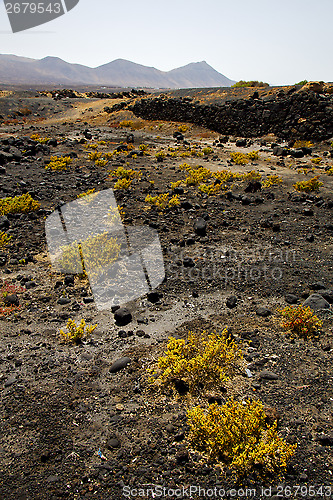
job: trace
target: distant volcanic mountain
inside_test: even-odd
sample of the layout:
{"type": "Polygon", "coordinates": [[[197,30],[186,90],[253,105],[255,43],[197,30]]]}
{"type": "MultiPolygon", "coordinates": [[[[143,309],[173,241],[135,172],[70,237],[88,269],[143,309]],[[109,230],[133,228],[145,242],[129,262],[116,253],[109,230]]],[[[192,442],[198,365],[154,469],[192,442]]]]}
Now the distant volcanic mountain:
{"type": "Polygon", "coordinates": [[[117,87],[177,88],[228,87],[236,83],[217,71],[204,61],[190,64],[167,72],[161,71],[155,68],[134,63],[123,59],[119,59],[95,68],[77,64],[68,63],[57,57],[46,57],[40,60],[10,55],[0,55],[0,84],[67,85],[97,85],[117,87]]]}

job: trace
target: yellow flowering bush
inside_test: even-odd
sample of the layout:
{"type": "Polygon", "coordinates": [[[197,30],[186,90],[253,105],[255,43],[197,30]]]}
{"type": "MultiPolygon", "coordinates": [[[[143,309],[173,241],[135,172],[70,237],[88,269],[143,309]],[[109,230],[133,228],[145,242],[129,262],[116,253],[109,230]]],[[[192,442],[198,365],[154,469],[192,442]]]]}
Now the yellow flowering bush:
{"type": "Polygon", "coordinates": [[[309,193],[307,192],[319,191],[319,188],[324,185],[323,184],[322,182],[318,181],[319,177],[319,175],[316,176],[306,181],[300,181],[294,184],[293,186],[296,191],[309,193]]]}
{"type": "Polygon", "coordinates": [[[169,208],[180,205],[180,201],[178,195],[176,195],[172,196],[170,200],[169,198],[169,193],[162,193],[162,194],[154,196],[148,195],[146,196],[145,201],[151,205],[156,206],[159,210],[163,211],[165,208],[169,207],[169,208]]]}
{"type": "Polygon", "coordinates": [[[318,329],[322,326],[322,322],[313,312],[310,307],[300,305],[298,306],[288,306],[283,309],[278,311],[281,315],[283,317],[283,321],[281,323],[281,327],[286,330],[301,337],[306,338],[310,337],[315,335],[318,329]]]}
{"type": "Polygon", "coordinates": [[[61,258],[59,260],[59,266],[63,273],[71,273],[78,267],[78,251],[83,271],[81,277],[86,276],[86,269],[89,269],[89,275],[93,277],[96,276],[117,260],[120,250],[120,244],[117,243],[117,238],[110,237],[107,231],[106,231],[98,235],[90,237],[80,243],[75,242],[61,248],[62,252],[61,258]]]}
{"type": "Polygon", "coordinates": [[[278,435],[276,421],[272,426],[267,426],[263,405],[260,401],[248,401],[244,403],[230,399],[223,406],[219,406],[215,403],[209,406],[207,412],[199,406],[195,407],[188,411],[188,421],[190,428],[189,441],[193,448],[206,454],[211,460],[219,462],[231,469],[241,478],[251,473],[255,472],[259,478],[263,480],[272,475],[280,477],[286,470],[287,464],[294,453],[297,445],[290,445],[278,435]]]}
{"type": "Polygon", "coordinates": [[[281,177],[277,175],[268,175],[266,179],[262,182],[262,187],[264,188],[268,188],[274,185],[277,185],[283,183],[283,181],[281,177]]]}
{"type": "Polygon", "coordinates": [[[152,370],[156,378],[151,380],[156,384],[163,387],[172,385],[175,380],[182,380],[188,384],[191,391],[195,391],[200,384],[205,388],[211,387],[226,380],[235,373],[242,363],[243,356],[240,347],[232,340],[228,336],[227,329],[225,329],[219,334],[215,332],[211,333],[204,331],[200,333],[189,332],[187,341],[170,337],[167,346],[165,353],[158,360],[156,369],[152,370]]]}
{"type": "Polygon", "coordinates": [[[72,159],[68,156],[64,157],[51,156],[50,161],[45,167],[46,170],[50,169],[54,171],[62,171],[66,170],[68,166],[72,163],[72,159]]]}
{"type": "Polygon", "coordinates": [[[97,325],[86,326],[85,320],[83,318],[77,326],[75,321],[69,318],[66,326],[67,332],[61,329],[60,334],[66,342],[72,342],[76,344],[82,340],[88,338],[97,326],[97,325]]]}
{"type": "Polygon", "coordinates": [[[40,209],[40,203],[32,198],[30,194],[27,193],[22,195],[13,197],[9,197],[0,199],[0,215],[4,215],[10,213],[24,213],[34,211],[40,209]]]}
{"type": "Polygon", "coordinates": [[[45,137],[43,138],[37,133],[35,134],[33,134],[30,136],[32,140],[33,140],[42,144],[43,144],[47,143],[50,139],[49,137],[45,137]]]}
{"type": "Polygon", "coordinates": [[[0,232],[0,247],[1,249],[8,245],[10,240],[11,240],[12,236],[8,236],[5,232],[1,231],[0,232]]]}

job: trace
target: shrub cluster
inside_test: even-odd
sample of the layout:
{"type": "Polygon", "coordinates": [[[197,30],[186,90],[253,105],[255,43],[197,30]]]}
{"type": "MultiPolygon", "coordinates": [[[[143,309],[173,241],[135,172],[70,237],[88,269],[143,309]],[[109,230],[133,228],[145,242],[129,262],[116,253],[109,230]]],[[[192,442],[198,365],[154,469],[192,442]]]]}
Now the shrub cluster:
{"type": "Polygon", "coordinates": [[[288,306],[283,309],[278,311],[281,315],[283,317],[283,321],[281,323],[281,327],[290,332],[304,338],[315,336],[318,330],[322,325],[322,321],[314,314],[310,307],[300,305],[298,306],[288,306]]]}
{"type": "Polygon", "coordinates": [[[24,213],[34,211],[40,209],[40,203],[32,198],[30,194],[27,193],[22,195],[13,197],[9,197],[0,199],[0,215],[4,215],[10,213],[24,213]]]}
{"type": "Polygon", "coordinates": [[[297,446],[288,444],[278,435],[276,422],[271,426],[265,425],[266,417],[262,403],[258,401],[237,402],[232,399],[220,407],[215,403],[209,406],[207,414],[202,407],[194,407],[188,413],[188,418],[190,429],[189,440],[194,448],[206,454],[210,459],[221,462],[236,472],[240,478],[254,472],[263,480],[275,474],[279,476],[286,471],[287,463],[294,453],[297,446]]]}

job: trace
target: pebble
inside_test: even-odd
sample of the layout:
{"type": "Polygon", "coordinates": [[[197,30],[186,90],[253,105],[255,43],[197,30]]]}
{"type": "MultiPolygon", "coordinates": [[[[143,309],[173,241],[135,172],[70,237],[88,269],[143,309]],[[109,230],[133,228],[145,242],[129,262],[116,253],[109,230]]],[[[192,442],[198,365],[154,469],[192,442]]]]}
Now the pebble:
{"type": "Polygon", "coordinates": [[[303,306],[309,306],[313,311],[317,311],[321,309],[326,309],[330,308],[330,304],[321,296],[323,295],[317,294],[316,293],[311,295],[303,302],[303,306]]]}
{"type": "Polygon", "coordinates": [[[13,375],[9,376],[9,377],[4,384],[4,387],[9,387],[15,383],[17,379],[16,380],[16,375],[13,375]]]}
{"type": "Polygon", "coordinates": [[[259,316],[263,317],[267,317],[271,315],[272,314],[271,310],[265,307],[260,307],[256,310],[256,314],[259,316]]]}
{"type": "Polygon", "coordinates": [[[132,321],[132,315],[128,308],[120,308],[115,311],[114,316],[117,325],[124,326],[128,324],[132,321]]]}
{"type": "Polygon", "coordinates": [[[115,373],[125,368],[131,361],[132,360],[128,357],[124,357],[117,360],[111,365],[110,370],[111,373],[115,373]]]}
{"type": "Polygon", "coordinates": [[[289,304],[296,304],[298,301],[298,297],[296,295],[290,294],[286,294],[285,297],[285,301],[289,304]]]}
{"type": "Polygon", "coordinates": [[[267,370],[262,370],[264,371],[260,372],[259,376],[261,379],[270,380],[276,380],[280,377],[275,373],[267,370]]]}
{"type": "Polygon", "coordinates": [[[227,298],[226,302],[226,306],[231,309],[235,307],[236,307],[237,303],[237,297],[235,296],[231,296],[227,298]]]}
{"type": "Polygon", "coordinates": [[[62,298],[58,299],[57,303],[60,305],[65,305],[70,303],[71,301],[70,299],[65,297],[60,297],[62,298]]]}

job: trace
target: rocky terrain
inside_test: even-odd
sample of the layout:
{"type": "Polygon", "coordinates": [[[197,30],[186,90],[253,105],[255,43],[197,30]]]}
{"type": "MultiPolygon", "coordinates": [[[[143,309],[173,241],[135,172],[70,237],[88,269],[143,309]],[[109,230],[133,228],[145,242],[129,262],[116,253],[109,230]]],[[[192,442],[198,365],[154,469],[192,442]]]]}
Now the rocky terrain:
{"type": "Polygon", "coordinates": [[[176,92],[168,97],[120,96],[115,99],[66,96],[58,101],[46,93],[3,91],[0,95],[0,199],[29,193],[40,205],[37,211],[0,215],[0,230],[12,238],[0,253],[0,288],[3,299],[0,315],[0,385],[1,389],[0,498],[6,500],[87,499],[154,498],[151,493],[140,494],[138,488],[166,487],[169,498],[181,498],[174,492],[178,487],[236,488],[233,498],[244,498],[240,488],[253,487],[257,498],[328,498],[332,496],[333,394],[332,387],[333,317],[333,200],[332,95],[320,90],[260,89],[271,96],[267,100],[250,89],[230,89],[230,96],[219,97],[219,90],[176,92]],[[45,237],[45,219],[58,207],[87,191],[113,188],[117,179],[110,173],[119,167],[130,168],[142,174],[129,188],[114,191],[125,225],[147,226],[158,230],[164,257],[166,280],[151,294],[124,305],[130,312],[96,311],[88,280],[79,276],[63,275],[51,267],[45,237]],[[262,484],[253,473],[239,484],[229,469],[211,462],[188,446],[187,408],[193,404],[225,401],[232,396],[239,400],[259,399],[264,403],[269,419],[278,420],[279,435],[298,447],[283,479],[273,478],[262,484]],[[238,375],[211,394],[200,394],[195,401],[170,391],[159,393],[148,383],[148,370],[165,349],[169,335],[185,339],[189,331],[218,330],[225,328],[242,347],[245,363],[238,375]],[[280,327],[278,310],[289,304],[300,304],[311,297],[311,306],[323,323],[317,338],[306,340],[286,334],[280,327]],[[236,180],[212,197],[183,182],[172,191],[170,184],[186,178],[186,172],[178,167],[184,163],[217,172],[228,168],[233,174],[257,171],[261,175],[236,180]],[[65,344],[59,332],[70,318],[97,326],[90,338],[78,345],[65,344]],[[180,204],[162,211],[148,205],[145,198],[163,193],[177,194],[180,204]],[[292,185],[318,175],[322,185],[316,192],[297,192],[292,185]],[[70,157],[72,161],[64,171],[47,169],[51,156],[70,157]],[[231,152],[245,154],[259,152],[243,166],[232,161],[231,152]],[[282,183],[265,187],[265,182],[272,174],[281,177],[282,183]],[[88,158],[95,150],[109,160],[104,164],[88,158]],[[312,141],[311,145],[294,145],[296,138],[312,141]]]}

